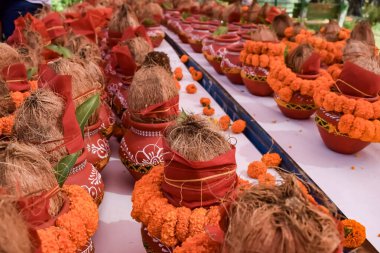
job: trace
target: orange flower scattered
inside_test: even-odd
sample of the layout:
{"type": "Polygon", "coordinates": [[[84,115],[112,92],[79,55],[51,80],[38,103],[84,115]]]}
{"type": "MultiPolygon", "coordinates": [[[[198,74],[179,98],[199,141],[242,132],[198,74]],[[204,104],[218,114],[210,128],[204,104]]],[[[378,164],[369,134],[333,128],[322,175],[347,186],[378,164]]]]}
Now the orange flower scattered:
{"type": "Polygon", "coordinates": [[[29,81],[30,89],[32,92],[37,90],[38,88],[38,82],[35,80],[31,80],[29,81]]]}
{"type": "Polygon", "coordinates": [[[191,73],[193,80],[198,81],[202,79],[203,77],[203,75],[201,71],[194,71],[191,73]]]}
{"type": "Polygon", "coordinates": [[[179,67],[178,67],[174,70],[174,74],[175,78],[179,81],[182,80],[183,76],[182,69],[179,67]]]}
{"type": "Polygon", "coordinates": [[[186,63],[189,59],[190,58],[186,55],[182,55],[180,59],[182,63],[186,63]]]}
{"type": "Polygon", "coordinates": [[[258,177],[259,185],[268,186],[274,186],[275,184],[275,177],[269,173],[264,173],[266,174],[263,174],[258,177]]]}
{"type": "Polygon", "coordinates": [[[246,122],[243,120],[239,119],[234,122],[233,123],[231,127],[232,132],[236,134],[242,133],[245,130],[246,126],[246,122]]]}
{"type": "Polygon", "coordinates": [[[228,115],[223,115],[225,116],[220,117],[219,121],[219,125],[221,129],[221,130],[225,131],[228,130],[228,129],[230,126],[231,119],[230,118],[228,115]]]}
{"type": "Polygon", "coordinates": [[[15,116],[13,115],[7,115],[9,116],[1,117],[0,120],[0,135],[9,135],[11,134],[14,123],[14,120],[15,116]]]}
{"type": "Polygon", "coordinates": [[[209,235],[207,233],[203,232],[201,233],[196,235],[188,238],[181,246],[174,249],[174,253],[190,253],[194,252],[205,253],[217,253],[221,251],[221,245],[217,242],[211,239],[209,235]]]}
{"type": "Polygon", "coordinates": [[[215,111],[215,109],[209,106],[205,107],[203,109],[203,114],[207,116],[211,116],[214,115],[215,111]]]}
{"type": "Polygon", "coordinates": [[[341,221],[344,227],[345,239],[344,237],[343,246],[346,248],[356,248],[362,245],[364,242],[366,238],[366,230],[364,226],[358,222],[354,220],[350,219],[346,219],[346,220],[341,221]]]}
{"type": "Polygon", "coordinates": [[[249,7],[247,6],[242,6],[241,9],[242,12],[247,12],[249,9],[249,7]]]}
{"type": "Polygon", "coordinates": [[[175,84],[178,90],[182,89],[181,88],[180,81],[179,83],[176,79],[175,82],[176,80],[175,84]]]}
{"type": "Polygon", "coordinates": [[[212,101],[208,98],[202,97],[200,100],[200,102],[203,107],[210,106],[211,102],[212,101]]]}
{"type": "Polygon", "coordinates": [[[263,155],[261,160],[266,166],[271,167],[275,167],[279,166],[282,160],[279,154],[275,153],[267,153],[263,155]]]}
{"type": "Polygon", "coordinates": [[[186,86],[186,92],[190,94],[195,94],[197,92],[197,88],[195,84],[190,84],[186,86]]]}
{"type": "Polygon", "coordinates": [[[194,67],[192,65],[190,68],[189,66],[189,71],[191,74],[196,71],[194,67]]]}
{"type": "Polygon", "coordinates": [[[267,172],[267,167],[263,162],[259,161],[254,161],[248,165],[248,169],[247,173],[249,177],[256,179],[258,179],[258,177],[266,174],[267,172]]]}

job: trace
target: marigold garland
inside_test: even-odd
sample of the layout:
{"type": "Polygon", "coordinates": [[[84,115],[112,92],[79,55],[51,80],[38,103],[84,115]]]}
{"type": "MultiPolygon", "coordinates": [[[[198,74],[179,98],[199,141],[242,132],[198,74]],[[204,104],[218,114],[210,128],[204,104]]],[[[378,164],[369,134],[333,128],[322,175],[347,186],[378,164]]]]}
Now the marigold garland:
{"type": "Polygon", "coordinates": [[[327,72],[330,74],[334,81],[336,81],[339,77],[342,71],[343,65],[344,64],[334,64],[332,65],[327,68],[327,72]]]}
{"type": "Polygon", "coordinates": [[[189,238],[180,246],[182,247],[177,247],[174,249],[174,253],[191,253],[195,252],[200,253],[216,253],[220,252],[221,245],[210,238],[208,234],[204,232],[203,232],[189,238]]]}
{"type": "Polygon", "coordinates": [[[279,60],[280,62],[283,58],[283,54],[286,46],[282,43],[263,42],[257,41],[249,41],[249,40],[245,42],[244,47],[240,54],[240,60],[244,65],[251,66],[266,68],[270,68],[272,65],[276,65],[279,60]]]}
{"type": "Polygon", "coordinates": [[[344,227],[345,237],[343,242],[343,246],[346,248],[356,248],[361,246],[364,242],[366,238],[366,230],[364,226],[358,222],[354,220],[350,219],[346,219],[346,220],[341,221],[344,227]]]}
{"type": "Polygon", "coordinates": [[[55,225],[44,229],[36,230],[41,241],[41,245],[42,253],[56,252],[61,253],[74,253],[85,246],[89,240],[96,232],[98,225],[98,213],[97,206],[93,201],[90,195],[82,188],[79,186],[73,185],[65,186],[63,188],[63,192],[66,193],[69,203],[69,211],[57,218],[55,225]]]}

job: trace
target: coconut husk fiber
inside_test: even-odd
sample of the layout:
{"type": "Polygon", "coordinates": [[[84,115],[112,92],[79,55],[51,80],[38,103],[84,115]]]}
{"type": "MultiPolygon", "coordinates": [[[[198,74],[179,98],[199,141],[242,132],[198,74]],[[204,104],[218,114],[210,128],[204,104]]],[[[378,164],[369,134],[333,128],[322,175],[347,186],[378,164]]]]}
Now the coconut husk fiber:
{"type": "Polygon", "coordinates": [[[301,73],[302,67],[306,60],[313,54],[314,50],[312,46],[308,44],[301,44],[289,53],[289,55],[287,56],[285,61],[288,68],[289,67],[293,72],[297,73],[301,73]]]}
{"type": "Polygon", "coordinates": [[[68,154],[66,148],[64,147],[62,118],[65,110],[65,103],[64,99],[48,89],[39,89],[26,99],[16,113],[14,126],[12,131],[14,136],[18,141],[26,143],[31,143],[37,146],[40,150],[44,152],[44,156],[54,167],[59,161],[59,160],[68,154]]]}
{"type": "MultiPolygon", "coordinates": [[[[39,195],[42,191],[54,189],[58,184],[53,169],[49,161],[45,159],[42,153],[34,146],[17,142],[11,142],[9,143],[0,143],[1,154],[0,157],[0,186],[6,189],[9,194],[17,196],[39,195]]],[[[59,193],[50,198],[49,215],[56,216],[60,211],[64,201],[62,195],[59,193]]]]}
{"type": "Polygon", "coordinates": [[[153,52],[150,52],[146,55],[143,63],[142,66],[148,67],[159,66],[163,67],[166,70],[171,74],[173,73],[171,71],[170,60],[167,54],[163,52],[155,51],[151,51],[153,52]]]}
{"type": "Polygon", "coordinates": [[[0,79],[0,117],[3,117],[8,115],[12,113],[16,110],[16,106],[9,94],[9,92],[8,88],[3,80],[0,79]]]}
{"type": "Polygon", "coordinates": [[[21,60],[20,61],[24,63],[27,69],[33,68],[34,67],[38,67],[39,62],[40,64],[41,58],[42,58],[39,50],[35,50],[33,49],[29,46],[24,44],[17,47],[17,50],[19,54],[21,60]]]}
{"type": "Polygon", "coordinates": [[[324,28],[324,32],[323,33],[326,40],[331,42],[335,42],[339,40],[339,32],[341,28],[336,20],[330,20],[328,24],[327,24],[322,28],[324,28]]]}
{"type": "Polygon", "coordinates": [[[30,239],[27,225],[20,214],[15,205],[14,201],[8,197],[4,196],[0,196],[0,252],[9,253],[30,253],[34,252],[32,244],[30,239]]]}
{"type": "Polygon", "coordinates": [[[257,29],[252,32],[251,39],[254,41],[273,42],[279,41],[278,40],[276,34],[270,29],[265,26],[261,25],[257,27],[257,29]]]}
{"type": "Polygon", "coordinates": [[[86,36],[82,35],[77,35],[73,33],[70,33],[66,44],[65,45],[73,54],[84,60],[89,60],[93,61],[97,63],[101,62],[101,52],[98,46],[90,41],[86,36]]]}
{"type": "Polygon", "coordinates": [[[228,152],[231,148],[230,144],[227,140],[217,128],[215,124],[214,124],[206,118],[196,115],[187,115],[184,113],[178,118],[176,123],[168,127],[164,132],[164,136],[170,148],[188,160],[193,161],[208,161],[228,152]]]}
{"type": "Polygon", "coordinates": [[[356,57],[358,58],[351,59],[351,62],[365,69],[378,75],[380,75],[380,67],[379,63],[376,58],[372,57],[371,58],[363,57],[356,57]]]}
{"type": "Polygon", "coordinates": [[[285,36],[284,32],[287,27],[289,27],[293,26],[293,22],[291,18],[286,14],[281,14],[277,16],[276,16],[273,21],[272,26],[278,38],[281,39],[285,37],[285,36]]]}
{"type": "Polygon", "coordinates": [[[131,84],[129,89],[128,98],[128,107],[130,110],[132,118],[137,121],[142,122],[152,123],[156,122],[164,122],[171,121],[177,117],[177,115],[170,116],[164,119],[147,119],[142,116],[132,113],[140,111],[152,105],[164,102],[178,96],[178,90],[175,84],[173,76],[165,69],[159,66],[147,67],[144,66],[137,71],[134,76],[131,84]]]}
{"type": "Polygon", "coordinates": [[[346,44],[343,50],[343,61],[351,61],[359,57],[365,57],[370,58],[374,56],[374,51],[372,47],[368,44],[363,41],[351,39],[349,39],[346,44]]]}
{"type": "Polygon", "coordinates": [[[282,184],[278,186],[255,186],[245,191],[236,201],[232,203],[229,209],[229,223],[225,238],[224,248],[229,252],[273,253],[275,252],[298,253],[330,253],[335,252],[341,241],[341,236],[336,222],[332,216],[321,211],[305,197],[297,183],[296,177],[291,175],[284,175],[282,184]]]}
{"type": "Polygon", "coordinates": [[[10,65],[21,61],[21,58],[17,50],[5,43],[0,43],[0,71],[5,67],[9,66],[10,65]]]}
{"type": "Polygon", "coordinates": [[[369,22],[367,21],[359,21],[361,22],[357,23],[351,33],[350,38],[354,40],[358,40],[366,43],[372,46],[375,46],[375,38],[373,33],[372,28],[369,22]]]}
{"type": "Polygon", "coordinates": [[[148,19],[153,20],[155,20],[157,16],[163,18],[163,11],[160,5],[156,3],[150,2],[141,7],[144,7],[139,10],[139,19],[142,20],[148,19]]]}
{"type": "Polygon", "coordinates": [[[127,27],[135,27],[139,26],[139,22],[137,17],[133,10],[132,9],[128,4],[124,3],[116,10],[112,16],[108,26],[111,31],[114,31],[122,33],[127,27]]]}
{"type": "Polygon", "coordinates": [[[143,63],[146,55],[154,49],[152,47],[144,38],[140,37],[134,37],[136,38],[129,39],[125,41],[121,44],[126,45],[127,45],[137,65],[137,66],[141,66],[143,63]]]}

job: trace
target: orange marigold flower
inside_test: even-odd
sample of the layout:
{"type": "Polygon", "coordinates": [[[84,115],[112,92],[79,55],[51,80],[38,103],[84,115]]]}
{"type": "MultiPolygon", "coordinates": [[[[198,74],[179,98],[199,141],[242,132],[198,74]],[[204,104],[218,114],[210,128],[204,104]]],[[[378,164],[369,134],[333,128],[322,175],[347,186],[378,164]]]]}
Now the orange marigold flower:
{"type": "Polygon", "coordinates": [[[195,72],[191,73],[193,80],[198,81],[202,79],[203,77],[203,75],[201,71],[193,71],[195,72]]]}
{"type": "Polygon", "coordinates": [[[348,134],[350,132],[353,122],[355,118],[353,115],[349,114],[344,114],[346,115],[342,115],[342,116],[339,120],[338,124],[338,128],[339,132],[343,133],[344,134],[348,134]]]}
{"type": "Polygon", "coordinates": [[[170,247],[173,247],[178,244],[178,240],[177,240],[175,232],[175,228],[177,221],[177,209],[174,209],[166,214],[165,216],[164,214],[164,222],[162,226],[161,235],[161,242],[170,247]]]}
{"type": "Polygon", "coordinates": [[[259,185],[268,186],[266,187],[270,186],[274,186],[275,184],[275,177],[269,173],[265,173],[267,174],[263,174],[258,177],[259,185]]]}
{"type": "Polygon", "coordinates": [[[212,101],[208,98],[202,97],[200,100],[200,102],[203,107],[210,106],[211,102],[212,101]]]}
{"type": "Polygon", "coordinates": [[[175,78],[179,81],[182,80],[183,76],[182,69],[179,67],[177,67],[174,72],[174,74],[175,78]]]}
{"type": "Polygon", "coordinates": [[[25,98],[23,94],[24,93],[22,93],[18,91],[14,92],[11,92],[10,95],[16,106],[16,108],[20,107],[23,102],[25,98]]]}
{"type": "Polygon", "coordinates": [[[227,115],[223,115],[225,116],[220,117],[219,121],[219,125],[221,129],[221,130],[225,131],[228,130],[228,129],[230,125],[231,120],[229,116],[227,115]]]}
{"type": "Polygon", "coordinates": [[[195,94],[197,92],[197,88],[195,84],[190,84],[186,86],[186,92],[190,94],[195,94]]]}
{"type": "Polygon", "coordinates": [[[288,38],[292,37],[294,34],[293,35],[294,31],[294,29],[291,25],[290,27],[287,27],[284,31],[284,35],[288,38]]]}
{"type": "Polygon", "coordinates": [[[216,253],[221,252],[221,245],[217,242],[211,239],[210,237],[207,233],[203,232],[188,238],[181,246],[174,249],[174,253],[191,253],[195,252],[200,253],[216,253]]]}
{"type": "Polygon", "coordinates": [[[194,67],[192,66],[190,66],[189,68],[189,72],[192,74],[195,70],[196,71],[194,67]]]}
{"type": "Polygon", "coordinates": [[[349,133],[348,132],[349,137],[356,139],[360,139],[362,136],[365,130],[365,120],[361,118],[357,117],[356,117],[353,122],[352,126],[349,133]]]}
{"type": "Polygon", "coordinates": [[[309,193],[307,188],[298,178],[297,180],[297,184],[299,187],[304,196],[305,196],[306,198],[309,193]]]}
{"type": "Polygon", "coordinates": [[[188,208],[184,207],[180,207],[179,209],[178,207],[178,218],[176,226],[176,235],[178,240],[182,242],[185,241],[189,234],[189,226],[190,222],[191,210],[188,208]]]}
{"type": "Polygon", "coordinates": [[[275,153],[267,153],[262,156],[261,160],[266,166],[271,167],[275,167],[279,166],[282,160],[282,159],[279,154],[275,153]]]}
{"type": "Polygon", "coordinates": [[[245,130],[246,126],[246,122],[243,120],[239,119],[234,122],[233,123],[231,127],[231,131],[236,134],[242,133],[245,130]]]}
{"type": "Polygon", "coordinates": [[[358,100],[356,103],[354,114],[356,117],[360,117],[366,119],[370,119],[374,117],[374,111],[371,103],[367,101],[363,100],[358,100]]]}
{"type": "Polygon", "coordinates": [[[175,84],[177,89],[180,90],[181,88],[181,87],[180,83],[176,80],[175,79],[175,84]]]}
{"type": "Polygon", "coordinates": [[[190,58],[186,55],[182,55],[180,59],[182,63],[186,63],[189,59],[190,58]]]}
{"type": "Polygon", "coordinates": [[[203,114],[207,116],[211,116],[215,114],[215,109],[209,106],[205,107],[203,109],[203,114]]]}
{"type": "Polygon", "coordinates": [[[204,231],[204,227],[206,219],[205,219],[207,212],[208,211],[204,208],[197,208],[193,210],[189,221],[189,236],[193,236],[204,231]]]}
{"type": "Polygon", "coordinates": [[[256,179],[258,179],[258,177],[267,173],[267,167],[263,162],[259,161],[254,161],[248,165],[248,168],[247,173],[249,177],[256,179]]]}
{"type": "Polygon", "coordinates": [[[15,116],[13,115],[10,115],[0,118],[0,135],[10,135],[12,133],[12,129],[14,124],[14,120],[15,116]]]}
{"type": "Polygon", "coordinates": [[[168,205],[161,206],[161,207],[157,209],[155,213],[150,219],[147,227],[148,231],[151,235],[155,237],[160,238],[164,221],[163,217],[169,212],[175,210],[175,207],[171,205],[168,204],[168,205]]]}
{"type": "Polygon", "coordinates": [[[278,96],[279,94],[280,99],[286,102],[290,102],[291,98],[292,98],[293,94],[292,90],[288,87],[285,87],[281,88],[278,92],[278,96]]]}
{"type": "Polygon", "coordinates": [[[30,80],[29,83],[31,92],[32,91],[34,91],[38,89],[38,84],[37,80],[30,80]]]}
{"type": "Polygon", "coordinates": [[[242,12],[247,12],[249,9],[249,7],[245,5],[246,6],[242,6],[241,9],[242,12]]]}
{"type": "Polygon", "coordinates": [[[356,248],[362,245],[364,242],[366,238],[366,230],[364,226],[358,222],[354,220],[350,219],[347,219],[340,222],[343,224],[345,237],[344,235],[343,247],[348,248],[356,248]]]}

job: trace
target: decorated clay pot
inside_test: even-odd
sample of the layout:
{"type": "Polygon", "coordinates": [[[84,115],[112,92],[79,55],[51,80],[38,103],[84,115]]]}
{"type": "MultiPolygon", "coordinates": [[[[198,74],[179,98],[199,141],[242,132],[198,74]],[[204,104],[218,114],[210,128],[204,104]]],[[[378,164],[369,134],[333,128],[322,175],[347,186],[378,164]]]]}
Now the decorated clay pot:
{"type": "Polygon", "coordinates": [[[257,29],[257,25],[255,24],[242,24],[240,27],[240,31],[243,32],[247,32],[249,33],[257,29]]]}
{"type": "Polygon", "coordinates": [[[159,47],[163,40],[165,36],[165,34],[161,27],[158,25],[156,26],[150,26],[146,27],[147,33],[148,37],[149,36],[153,46],[154,47],[156,48],[159,47]]]}
{"type": "Polygon", "coordinates": [[[226,52],[222,59],[221,66],[223,72],[231,82],[231,83],[236,84],[243,84],[243,81],[241,76],[242,64],[240,60],[240,53],[243,49],[244,47],[242,43],[238,43],[230,45],[226,48],[226,52]]]}
{"type": "Polygon", "coordinates": [[[112,110],[111,108],[106,101],[103,100],[100,105],[99,110],[99,118],[101,122],[100,129],[100,130],[102,133],[106,138],[110,138],[112,136],[114,124],[115,124],[115,118],[116,118],[115,114],[112,110]]]}
{"type": "Polygon", "coordinates": [[[90,238],[86,245],[81,249],[77,251],[80,253],[94,253],[95,251],[95,249],[92,239],[90,238]]]}
{"type": "Polygon", "coordinates": [[[164,16],[163,23],[168,26],[169,30],[170,29],[169,25],[172,20],[176,18],[178,19],[180,17],[180,13],[178,11],[174,10],[165,10],[164,16]]]}
{"type": "Polygon", "coordinates": [[[168,29],[176,33],[178,33],[178,30],[180,19],[179,17],[173,17],[169,19],[168,22],[167,27],[168,25],[168,29]]]}
{"type": "Polygon", "coordinates": [[[295,93],[294,93],[290,101],[288,102],[283,101],[275,92],[274,97],[274,98],[279,108],[284,115],[289,118],[296,119],[306,119],[310,118],[311,115],[315,113],[316,109],[317,109],[315,105],[314,100],[312,97],[305,95],[301,95],[301,94],[297,92],[295,93]]]}
{"type": "Polygon", "coordinates": [[[88,151],[88,155],[87,160],[91,163],[97,168],[100,173],[108,163],[111,155],[111,152],[108,140],[102,135],[101,128],[101,123],[100,119],[97,123],[87,127],[85,127],[84,132],[84,139],[85,147],[88,151]]]}
{"type": "Polygon", "coordinates": [[[97,169],[87,160],[88,155],[88,151],[84,148],[82,155],[78,158],[76,163],[73,168],[70,169],[69,175],[65,183],[67,185],[78,185],[87,190],[91,196],[98,205],[100,204],[103,198],[104,194],[104,184],[101,176],[97,169]]]}
{"type": "Polygon", "coordinates": [[[172,122],[164,123],[152,124],[136,122],[128,118],[128,124],[130,128],[126,130],[120,146],[119,152],[121,160],[134,178],[138,180],[144,175],[149,172],[151,168],[164,162],[164,156],[162,140],[162,133],[168,126],[172,122]]]}
{"type": "Polygon", "coordinates": [[[193,29],[188,35],[188,40],[190,44],[190,45],[194,51],[194,52],[198,53],[202,53],[202,40],[208,36],[209,34],[208,29],[208,25],[195,25],[194,24],[193,29]]]}
{"type": "Polygon", "coordinates": [[[212,58],[211,60],[211,64],[214,68],[216,72],[220,74],[224,74],[221,67],[221,62],[227,50],[226,51],[227,46],[231,46],[233,44],[237,43],[240,39],[240,37],[236,35],[230,34],[227,34],[216,37],[215,37],[214,41],[210,46],[210,53],[212,58]]]}
{"type": "Polygon", "coordinates": [[[337,130],[339,120],[341,116],[339,113],[333,112],[328,112],[321,108],[317,111],[315,119],[319,132],[324,143],[328,148],[336,152],[344,154],[353,154],[358,152],[363,149],[371,143],[369,142],[365,142],[358,139],[354,139],[344,134],[339,133],[337,130]]]}
{"type": "Polygon", "coordinates": [[[144,247],[145,247],[146,252],[153,253],[171,253],[175,250],[173,249],[168,247],[161,243],[161,241],[157,238],[156,238],[149,234],[149,233],[146,227],[142,225],[141,230],[141,235],[144,247]]]}
{"type": "Polygon", "coordinates": [[[187,35],[188,34],[193,30],[191,20],[188,19],[181,22],[180,23],[178,27],[178,35],[180,39],[183,43],[189,43],[187,35]]]}
{"type": "Polygon", "coordinates": [[[211,64],[212,60],[212,57],[210,49],[211,44],[214,42],[214,37],[211,35],[209,35],[205,37],[202,42],[202,52],[207,61],[211,64]]]}
{"type": "Polygon", "coordinates": [[[259,96],[268,96],[272,95],[273,91],[271,87],[268,85],[267,80],[267,76],[270,72],[265,68],[249,66],[243,66],[241,73],[240,73],[244,84],[249,92],[254,95],[259,96]]]}

